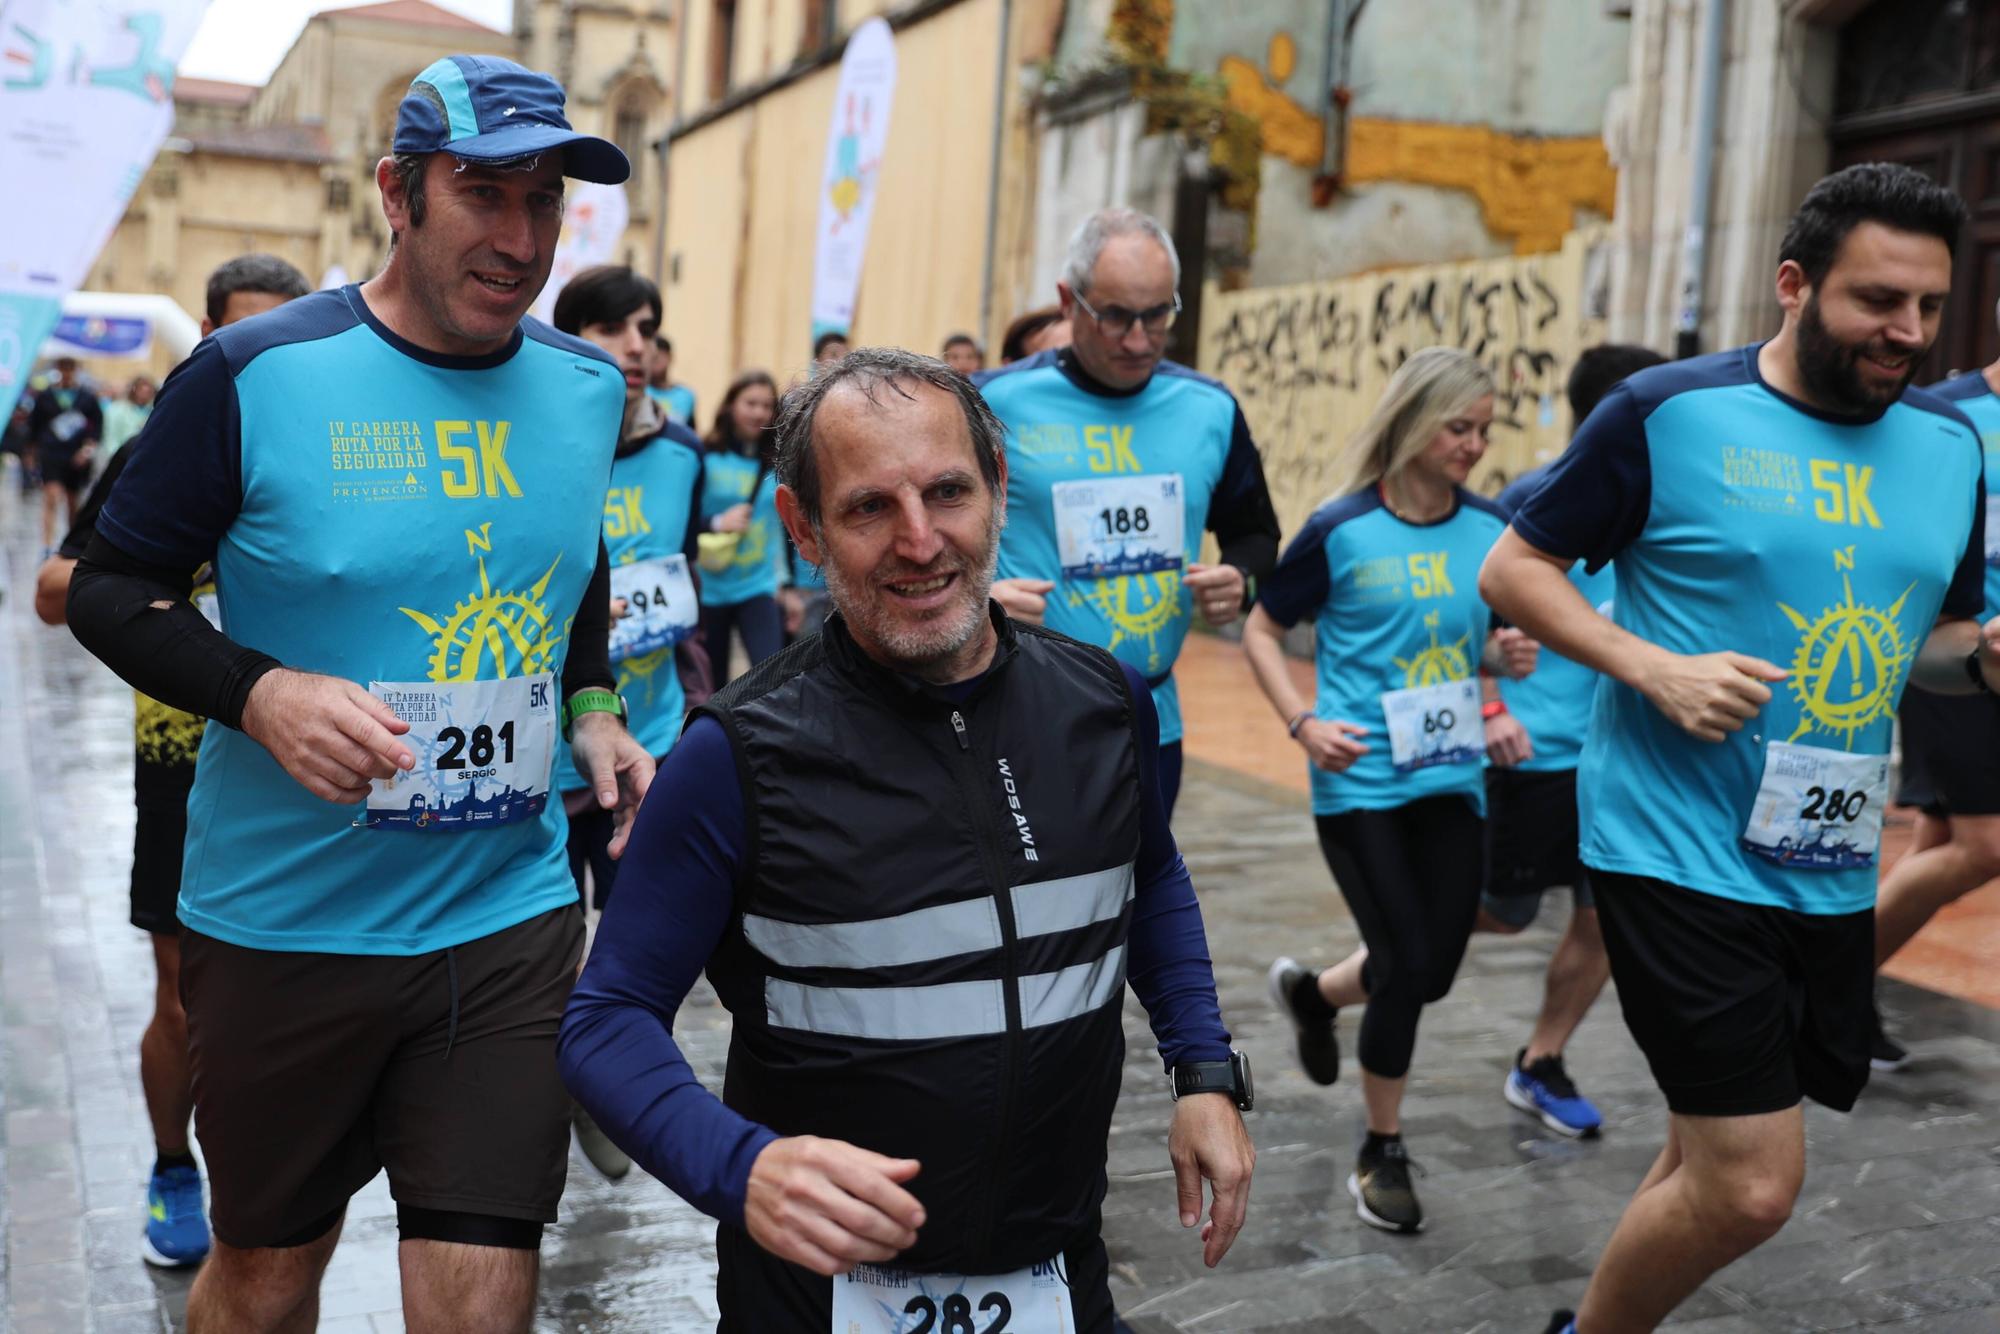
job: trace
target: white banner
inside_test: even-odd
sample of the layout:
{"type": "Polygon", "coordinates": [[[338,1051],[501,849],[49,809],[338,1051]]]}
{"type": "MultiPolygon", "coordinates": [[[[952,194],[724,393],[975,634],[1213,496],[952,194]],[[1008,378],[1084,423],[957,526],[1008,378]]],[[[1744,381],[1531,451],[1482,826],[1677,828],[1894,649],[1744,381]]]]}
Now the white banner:
{"type": "Polygon", "coordinates": [[[546,322],[551,320],[556,297],[575,274],[589,267],[615,262],[630,217],[624,185],[571,180],[566,182],[563,227],[547,284],[531,309],[534,315],[546,322]]]}
{"type": "Polygon", "coordinates": [[[878,17],[863,23],[849,38],[842,61],[832,121],[829,127],[816,238],[812,308],[812,336],[829,331],[847,332],[851,329],[894,94],[897,61],[889,23],[878,17]]]}
{"type": "Polygon", "coordinates": [[[63,298],[79,285],[113,230],[172,124],[174,71],[206,8],[207,0],[5,0],[0,3],[0,179],[23,205],[0,210],[0,410],[12,411],[37,351],[59,320],[63,298]]]}

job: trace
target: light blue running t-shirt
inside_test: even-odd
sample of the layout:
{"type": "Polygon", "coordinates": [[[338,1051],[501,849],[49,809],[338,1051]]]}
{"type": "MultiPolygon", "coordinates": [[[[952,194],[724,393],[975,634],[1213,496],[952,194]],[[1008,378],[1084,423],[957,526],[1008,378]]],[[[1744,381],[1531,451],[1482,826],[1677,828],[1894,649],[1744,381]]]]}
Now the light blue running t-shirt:
{"type": "Polygon", "coordinates": [[[1985,476],[1988,480],[1984,527],[1985,603],[1982,619],[1990,619],[2000,614],[2000,515],[1996,515],[1992,479],[2000,475],[2000,397],[1993,392],[1983,372],[1975,371],[1953,378],[1934,387],[1932,391],[1962,411],[1981,436],[1985,476]]]}
{"type": "Polygon", "coordinates": [[[1316,717],[1365,726],[1367,751],[1342,773],[1310,769],[1314,814],[1337,814],[1354,809],[1392,809],[1422,798],[1457,793],[1484,812],[1484,732],[1477,675],[1492,616],[1476,591],[1480,565],[1507,522],[1495,503],[1460,489],[1452,513],[1428,525],[1409,522],[1392,514],[1373,485],[1320,506],[1291,542],[1258,599],[1271,619],[1286,629],[1309,617],[1315,618],[1316,717]]]}
{"type": "Polygon", "coordinates": [[[722,571],[703,571],[699,600],[703,606],[734,606],[761,596],[774,596],[779,588],[786,549],[776,505],[778,478],[769,470],[761,470],[757,461],[729,450],[705,450],[701,515],[704,523],[740,503],[751,502],[752,510],[749,526],[740,536],[730,563],[722,571]]]}
{"type": "Polygon", "coordinates": [[[390,685],[431,704],[405,707],[405,718],[438,733],[418,758],[468,800],[359,826],[366,808],[317,799],[244,733],[219,725],[206,729],[189,804],[179,918],[191,929],[250,949],[414,955],[477,939],[574,901],[560,800],[544,800],[555,749],[549,733],[572,621],[596,565],[605,492],[623,410],[624,382],[602,351],[528,319],[500,351],[481,357],[449,357],[414,346],[381,325],[355,285],[313,294],[222,330],[202,343],[162,388],[149,429],[99,520],[100,536],[136,558],[179,569],[214,560],[223,632],[295,669],[390,685]],[[451,741],[439,730],[463,701],[496,694],[512,699],[509,727],[451,741]]]}
{"type": "Polygon", "coordinates": [[[1051,580],[1043,622],[1050,628],[1100,647],[1137,669],[1153,690],[1163,746],[1182,740],[1184,730],[1172,670],[1193,618],[1192,598],[1182,584],[1187,565],[1198,561],[1205,529],[1227,542],[1234,535],[1268,531],[1270,552],[1278,536],[1259,457],[1237,402],[1221,383],[1165,360],[1143,386],[1123,394],[1091,381],[1065,349],[1056,349],[973,377],[1007,431],[1008,511],[999,554],[998,577],[1051,580]]]}
{"type": "MultiPolygon", "coordinates": [[[[1580,762],[1599,674],[1542,646],[1535,670],[1525,678],[1496,678],[1500,697],[1529,735],[1532,757],[1514,767],[1523,771],[1558,772],[1575,770],[1580,762]]],[[[1610,566],[1590,570],[1580,561],[1568,571],[1572,582],[1592,606],[1608,616],[1614,594],[1614,577],[1610,566]]],[[[1511,516],[1546,479],[1549,465],[1528,471],[1503,490],[1496,500],[1501,510],[1511,516]]]]}
{"type": "Polygon", "coordinates": [[[1873,904],[1893,717],[1915,654],[1941,616],[1976,616],[1984,604],[1983,499],[1979,437],[1955,405],[1917,388],[1872,417],[1836,417],[1789,398],[1761,380],[1755,345],[1640,371],[1610,392],[1512,520],[1517,532],[1540,551],[1598,566],[1615,558],[1614,621],[1640,638],[1682,655],[1736,650],[1789,671],[1757,718],[1718,744],[1697,739],[1673,724],[1632,687],[1601,680],[1578,778],[1583,861],[1592,868],[1655,878],[1723,898],[1820,915],[1865,911],[1873,904]]]}
{"type": "MultiPolygon", "coordinates": [[[[657,759],[669,752],[681,729],[686,697],[676,667],[676,645],[684,635],[678,632],[650,633],[632,643],[644,651],[621,652],[626,633],[638,633],[664,619],[641,604],[673,595],[677,579],[688,579],[689,613],[693,614],[698,502],[702,481],[701,441],[678,423],[669,423],[638,450],[615,457],[603,511],[603,536],[613,570],[614,594],[642,565],[650,574],[627,593],[629,621],[612,627],[612,663],[617,689],[627,704],[629,732],[657,759]]],[[[559,742],[555,766],[555,790],[572,791],[589,785],[576,769],[568,742],[559,742]]]]}

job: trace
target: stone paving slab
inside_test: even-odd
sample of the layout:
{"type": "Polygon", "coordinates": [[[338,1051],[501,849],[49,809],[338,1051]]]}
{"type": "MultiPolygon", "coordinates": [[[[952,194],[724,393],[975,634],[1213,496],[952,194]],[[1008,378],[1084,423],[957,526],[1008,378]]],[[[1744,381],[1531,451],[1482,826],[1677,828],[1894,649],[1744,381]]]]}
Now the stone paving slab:
{"type": "MultiPolygon", "coordinates": [[[[1649,1166],[1664,1133],[1665,1111],[1608,995],[1572,1043],[1570,1067],[1607,1116],[1604,1139],[1583,1145],[1553,1137],[1503,1104],[1498,1089],[1539,999],[1539,976],[1566,904],[1556,895],[1539,923],[1520,938],[1477,938],[1453,994],[1425,1015],[1405,1125],[1431,1222],[1421,1237],[1390,1237],[1356,1221],[1343,1186],[1362,1128],[1357,1089],[1312,1085],[1291,1060],[1289,1030],[1264,1001],[1265,967],[1277,952],[1330,961],[1355,943],[1298,795],[1194,763],[1176,824],[1202,896],[1227,1022],[1257,1063],[1259,1168],[1248,1228],[1220,1270],[1203,1268],[1197,1236],[1178,1227],[1164,1138],[1171,1107],[1140,1009],[1128,1003],[1125,1090],[1111,1139],[1104,1225],[1119,1305],[1136,1334],[1376,1334],[1538,1330],[1556,1305],[1573,1304],[1629,1192],[1649,1166]]],[[[0,1101],[0,1334],[180,1330],[188,1278],[147,1269],[136,1256],[149,1141],[135,1052],[152,1000],[150,949],[125,919],[131,827],[129,694],[63,633],[33,623],[26,604],[33,555],[18,541],[0,548],[0,1101]]],[[[1917,1056],[1903,1073],[1877,1078],[1852,1117],[1808,1110],[1811,1172],[1795,1218],[1773,1243],[1721,1274],[1677,1313],[1672,1329],[1702,1334],[1862,1328],[1947,1334],[2000,1327],[2000,1014],[1932,993],[1886,983],[1884,1007],[1917,1056]]],[[[713,1226],[649,1178],[606,1184],[573,1154],[567,1197],[545,1245],[538,1331],[696,1331],[714,1328],[713,1226]]],[[[324,1288],[321,1330],[350,1334],[401,1332],[392,1202],[380,1177],[356,1198],[324,1288]]],[[[729,1022],[704,985],[683,1013],[677,1031],[702,1077],[719,1087],[729,1022]]]]}

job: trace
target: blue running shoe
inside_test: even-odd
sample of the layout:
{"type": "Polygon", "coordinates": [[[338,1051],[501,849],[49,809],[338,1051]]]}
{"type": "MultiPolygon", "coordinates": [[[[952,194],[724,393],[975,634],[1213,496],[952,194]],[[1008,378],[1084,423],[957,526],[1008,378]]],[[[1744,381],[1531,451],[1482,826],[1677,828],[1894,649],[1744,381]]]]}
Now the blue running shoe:
{"type": "Polygon", "coordinates": [[[209,1252],[211,1243],[203,1205],[203,1186],[198,1168],[184,1165],[155,1170],[150,1179],[148,1191],[148,1215],[142,1239],[142,1258],[150,1265],[163,1268],[182,1268],[199,1264],[209,1252]]]}
{"type": "Polygon", "coordinates": [[[1544,1057],[1531,1065],[1523,1066],[1524,1048],[1518,1055],[1504,1086],[1505,1100],[1517,1109],[1537,1117],[1550,1129],[1561,1135],[1574,1138],[1596,1138],[1601,1130],[1602,1117],[1594,1105],[1580,1094],[1565,1070],[1561,1056],[1544,1057]]]}

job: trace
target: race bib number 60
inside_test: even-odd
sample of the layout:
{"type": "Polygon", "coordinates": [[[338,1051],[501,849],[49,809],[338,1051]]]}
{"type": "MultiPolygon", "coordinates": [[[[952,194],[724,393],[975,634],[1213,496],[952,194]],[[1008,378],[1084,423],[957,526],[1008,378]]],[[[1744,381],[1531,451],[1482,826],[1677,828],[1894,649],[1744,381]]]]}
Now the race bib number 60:
{"type": "Polygon", "coordinates": [[[833,1279],[831,1334],[1074,1334],[1077,1328],[1066,1282],[1054,1261],[1046,1261],[1009,1274],[990,1276],[920,1274],[865,1264],[833,1279]]]}
{"type": "Polygon", "coordinates": [[[1401,773],[1444,764],[1478,763],[1484,755],[1484,731],[1477,680],[1468,679],[1386,692],[1380,696],[1388,731],[1393,767],[1401,773]]]}
{"type": "Polygon", "coordinates": [[[411,728],[402,738],[417,760],[412,770],[375,781],[357,825],[385,830],[460,831],[494,827],[538,816],[547,805],[556,727],[553,675],[542,673],[523,677],[477,682],[369,682],[369,692],[389,705],[411,728]]]}
{"type": "Polygon", "coordinates": [[[1185,559],[1185,487],[1179,474],[1116,477],[1056,483],[1051,490],[1062,575],[1065,579],[1108,578],[1181,569],[1185,559]]]}

